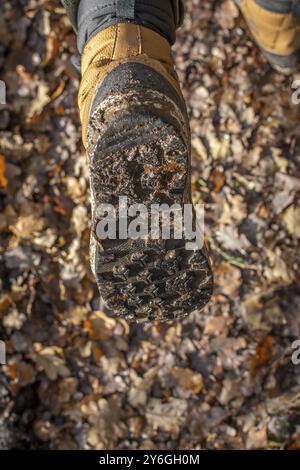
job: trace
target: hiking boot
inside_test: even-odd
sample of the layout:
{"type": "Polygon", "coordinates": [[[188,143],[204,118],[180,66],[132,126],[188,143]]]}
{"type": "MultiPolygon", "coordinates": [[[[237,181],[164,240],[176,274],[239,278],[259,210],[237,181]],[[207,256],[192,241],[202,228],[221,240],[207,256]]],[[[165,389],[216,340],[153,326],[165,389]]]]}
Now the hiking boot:
{"type": "Polygon", "coordinates": [[[103,204],[110,204],[115,208],[118,228],[122,217],[119,209],[120,197],[127,198],[127,205],[142,204],[150,211],[153,204],[180,205],[191,204],[190,171],[190,134],[186,108],[175,72],[169,42],[153,30],[132,24],[118,24],[101,31],[91,39],[85,47],[82,58],[82,79],[79,95],[79,103],[83,128],[83,141],[88,153],[92,201],[91,264],[101,295],[109,309],[116,315],[131,320],[160,320],[184,317],[193,310],[202,308],[210,298],[212,291],[212,276],[209,262],[205,249],[186,250],[186,240],[141,238],[124,240],[117,236],[115,240],[99,238],[98,226],[103,218],[103,204]]]}
{"type": "Polygon", "coordinates": [[[169,42],[157,33],[145,27],[133,24],[117,24],[99,32],[85,46],[82,57],[82,79],[79,94],[79,103],[83,132],[83,141],[87,150],[90,172],[92,211],[91,252],[91,265],[104,302],[114,315],[135,321],[166,320],[182,318],[192,311],[203,307],[211,297],[213,285],[211,268],[206,249],[186,249],[186,239],[153,239],[149,236],[137,239],[122,239],[119,235],[114,239],[99,237],[98,227],[104,220],[103,205],[110,204],[115,210],[118,228],[123,215],[119,209],[120,197],[127,198],[128,206],[141,203],[150,211],[151,204],[179,204],[180,208],[191,203],[190,171],[190,133],[186,107],[174,68],[169,42]]]}
{"type": "MultiPolygon", "coordinates": [[[[175,203],[182,213],[186,207],[192,206],[190,180],[190,133],[186,107],[174,68],[170,46],[175,40],[175,30],[183,21],[184,9],[183,0],[171,0],[162,4],[159,0],[128,2],[121,0],[108,4],[104,1],[76,0],[62,0],[74,28],[78,34],[77,43],[81,58],[82,79],[79,94],[79,104],[83,134],[83,142],[87,150],[90,172],[92,212],[91,250],[91,265],[104,302],[113,315],[136,321],[165,320],[185,317],[191,311],[202,308],[208,301],[212,293],[212,274],[206,248],[184,238],[162,236],[161,230],[164,213],[159,215],[160,224],[154,236],[151,225],[142,237],[126,236],[120,228],[129,223],[124,218],[124,210],[120,208],[120,201],[126,200],[127,206],[146,209],[143,218],[152,223],[152,207],[167,206],[168,216],[175,203]],[[106,224],[118,228],[117,232],[105,238],[99,228],[106,224]],[[106,215],[104,207],[108,208],[106,215]]],[[[174,214],[169,233],[174,233],[178,220],[174,214]]],[[[195,212],[190,215],[193,231],[197,228],[195,212]]],[[[137,222],[131,213],[129,222],[137,222]]]]}
{"type": "Polygon", "coordinates": [[[291,0],[235,0],[241,10],[254,39],[274,69],[284,74],[290,74],[300,70],[300,2],[291,0]]]}

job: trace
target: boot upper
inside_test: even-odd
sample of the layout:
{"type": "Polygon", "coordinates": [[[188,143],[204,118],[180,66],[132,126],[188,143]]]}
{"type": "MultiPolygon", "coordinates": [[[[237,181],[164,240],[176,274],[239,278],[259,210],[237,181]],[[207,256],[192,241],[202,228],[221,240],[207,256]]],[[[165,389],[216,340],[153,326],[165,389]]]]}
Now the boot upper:
{"type": "Polygon", "coordinates": [[[181,97],[180,88],[175,70],[169,42],[159,34],[152,30],[139,25],[121,23],[110,27],[97,33],[86,45],[83,51],[81,68],[82,78],[80,87],[78,100],[83,131],[83,142],[86,147],[87,143],[87,132],[90,108],[92,103],[95,92],[110,72],[120,65],[126,63],[141,63],[150,67],[163,76],[175,89],[181,97]]]}

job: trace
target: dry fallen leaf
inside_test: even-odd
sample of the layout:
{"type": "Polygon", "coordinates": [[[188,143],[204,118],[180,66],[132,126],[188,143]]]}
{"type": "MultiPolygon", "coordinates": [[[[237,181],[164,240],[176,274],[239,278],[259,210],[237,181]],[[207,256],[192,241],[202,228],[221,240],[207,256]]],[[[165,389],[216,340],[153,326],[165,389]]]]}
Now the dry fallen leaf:
{"type": "Polygon", "coordinates": [[[222,292],[227,295],[234,297],[238,295],[238,294],[242,279],[241,274],[241,270],[228,262],[223,261],[215,265],[215,279],[216,285],[219,285],[222,292]]]}
{"type": "Polygon", "coordinates": [[[284,212],[282,216],[284,222],[290,234],[295,237],[300,238],[300,206],[298,205],[293,204],[287,208],[284,212]]]}
{"type": "Polygon", "coordinates": [[[162,402],[162,400],[155,398],[149,400],[148,405],[146,409],[146,418],[148,423],[152,429],[156,430],[160,429],[166,432],[178,433],[185,419],[185,415],[187,408],[187,404],[186,400],[175,398],[170,399],[166,402],[162,402]]]}
{"type": "Polygon", "coordinates": [[[23,361],[17,364],[17,369],[18,385],[23,386],[25,386],[33,382],[33,381],[35,377],[35,370],[32,365],[26,362],[23,361]]]}
{"type": "Polygon", "coordinates": [[[47,347],[36,353],[32,354],[32,358],[36,363],[39,368],[44,371],[50,380],[55,380],[59,377],[66,377],[70,375],[70,372],[64,361],[63,356],[63,352],[61,348],[55,347],[47,347]]]}
{"type": "Polygon", "coordinates": [[[231,29],[235,26],[235,21],[234,21],[239,15],[239,11],[234,1],[230,0],[226,0],[218,7],[216,11],[215,16],[218,22],[221,26],[222,28],[226,28],[231,29]]]}
{"type": "Polygon", "coordinates": [[[242,254],[246,252],[246,250],[250,247],[250,243],[244,234],[239,234],[236,225],[220,225],[220,229],[218,230],[216,235],[218,240],[223,247],[227,250],[234,251],[238,251],[242,253],[242,254]]]}
{"type": "Polygon", "coordinates": [[[265,424],[261,428],[257,429],[254,427],[250,429],[247,439],[246,445],[246,449],[266,449],[267,447],[267,429],[265,424]]]}
{"type": "Polygon", "coordinates": [[[30,106],[28,110],[27,119],[28,123],[33,118],[40,115],[44,109],[51,100],[50,96],[49,95],[49,87],[47,83],[42,81],[40,81],[39,83],[38,81],[38,86],[35,99],[32,101],[30,106]]]}
{"type": "Polygon", "coordinates": [[[78,384],[78,379],[74,377],[65,377],[60,380],[59,384],[59,388],[58,397],[60,401],[65,403],[69,402],[77,390],[78,384]]]}
{"type": "Polygon", "coordinates": [[[285,260],[282,258],[283,253],[279,247],[274,250],[266,250],[267,257],[269,262],[265,264],[264,275],[270,283],[278,283],[287,284],[291,283],[293,279],[293,275],[292,271],[285,260]]]}
{"type": "Polygon", "coordinates": [[[90,339],[95,340],[100,340],[104,341],[108,340],[112,337],[114,328],[117,322],[112,318],[109,317],[100,311],[94,311],[89,318],[90,319],[85,320],[84,325],[85,329],[88,331],[90,339]]]}
{"type": "Polygon", "coordinates": [[[219,335],[226,336],[228,332],[228,320],[226,317],[222,316],[218,316],[214,317],[208,318],[205,324],[204,334],[211,336],[219,335]]]}
{"type": "Polygon", "coordinates": [[[9,294],[4,294],[0,299],[0,318],[8,311],[9,307],[13,305],[14,303],[11,295],[9,294]]]}
{"type": "Polygon", "coordinates": [[[228,225],[235,224],[239,225],[247,216],[247,206],[242,196],[238,195],[234,195],[228,194],[226,200],[224,200],[224,204],[222,214],[220,220],[220,224],[228,225]]]}
{"type": "Polygon", "coordinates": [[[186,390],[190,391],[194,394],[197,394],[201,392],[203,388],[203,379],[201,374],[188,368],[173,367],[171,371],[172,375],[175,377],[177,382],[180,387],[186,390]]]}
{"type": "Polygon", "coordinates": [[[254,355],[252,356],[251,361],[249,373],[252,379],[259,371],[265,365],[273,358],[274,354],[275,341],[272,336],[268,335],[257,347],[254,355]]]}
{"type": "Polygon", "coordinates": [[[216,168],[211,172],[210,176],[210,180],[213,182],[214,186],[214,192],[219,193],[222,189],[225,183],[225,174],[223,170],[221,169],[216,168]]]}
{"type": "Polygon", "coordinates": [[[36,420],[33,425],[33,430],[35,434],[41,441],[46,442],[51,440],[55,437],[57,433],[57,429],[55,425],[54,425],[48,421],[38,420],[36,420]]]}
{"type": "Polygon", "coordinates": [[[20,216],[17,221],[15,225],[9,227],[12,232],[20,239],[30,239],[44,228],[46,221],[44,218],[38,217],[34,214],[31,214],[26,216],[20,216]]]}
{"type": "Polygon", "coordinates": [[[6,160],[4,155],[0,155],[0,187],[6,188],[8,185],[8,180],[6,176],[6,160]]]}

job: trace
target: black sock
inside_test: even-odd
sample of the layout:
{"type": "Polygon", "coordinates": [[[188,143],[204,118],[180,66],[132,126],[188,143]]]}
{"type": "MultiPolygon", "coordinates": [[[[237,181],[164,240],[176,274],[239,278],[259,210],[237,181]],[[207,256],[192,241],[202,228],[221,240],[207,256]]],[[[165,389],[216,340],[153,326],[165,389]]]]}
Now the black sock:
{"type": "Polygon", "coordinates": [[[181,23],[183,19],[183,0],[80,0],[77,16],[78,34],[77,44],[79,52],[81,53],[86,43],[98,32],[112,25],[119,23],[132,23],[142,25],[152,29],[164,36],[172,45],[175,41],[176,35],[176,29],[181,23]]]}

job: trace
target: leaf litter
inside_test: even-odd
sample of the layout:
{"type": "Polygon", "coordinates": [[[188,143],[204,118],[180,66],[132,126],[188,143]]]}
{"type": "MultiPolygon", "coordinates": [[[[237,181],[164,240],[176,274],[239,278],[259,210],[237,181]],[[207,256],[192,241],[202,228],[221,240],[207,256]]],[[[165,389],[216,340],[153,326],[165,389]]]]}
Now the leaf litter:
{"type": "Polygon", "coordinates": [[[6,342],[7,364],[0,367],[0,448],[61,449],[224,449],[300,448],[300,367],[291,363],[293,339],[300,338],[299,240],[300,236],[300,166],[299,107],[291,104],[291,77],[283,77],[272,70],[253,43],[233,1],[186,1],[186,17],[174,50],[178,72],[188,106],[192,135],[193,195],[195,203],[205,203],[207,243],[211,248],[216,275],[214,297],[204,311],[194,313],[181,323],[133,325],[112,318],[99,308],[99,297],[88,260],[90,213],[87,166],[82,144],[77,103],[79,79],[70,59],[76,51],[76,39],[58,0],[3,2],[0,23],[1,79],[7,83],[7,105],[0,108],[0,183],[1,203],[0,226],[0,338],[6,342]]]}

